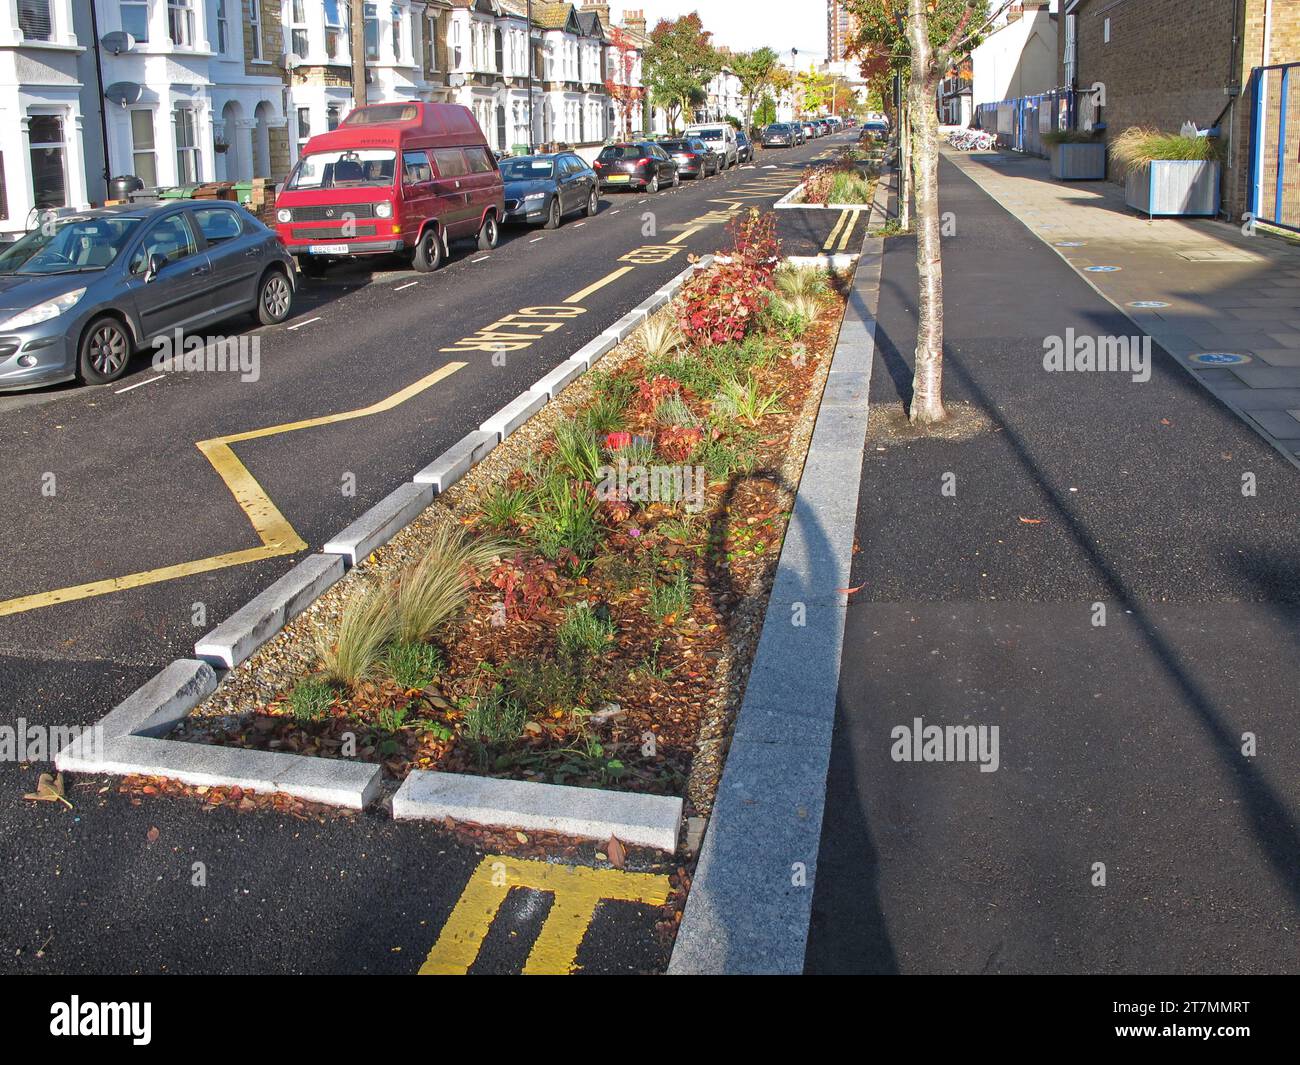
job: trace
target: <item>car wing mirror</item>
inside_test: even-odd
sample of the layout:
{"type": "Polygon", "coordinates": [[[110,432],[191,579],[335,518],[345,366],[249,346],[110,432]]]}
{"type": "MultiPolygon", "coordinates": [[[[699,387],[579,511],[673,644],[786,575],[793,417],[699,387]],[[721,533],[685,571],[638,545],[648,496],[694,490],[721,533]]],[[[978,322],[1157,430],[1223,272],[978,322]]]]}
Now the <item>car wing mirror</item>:
{"type": "Polygon", "coordinates": [[[166,257],[160,253],[155,252],[149,256],[143,276],[143,280],[148,283],[154,280],[166,265],[166,257]]]}

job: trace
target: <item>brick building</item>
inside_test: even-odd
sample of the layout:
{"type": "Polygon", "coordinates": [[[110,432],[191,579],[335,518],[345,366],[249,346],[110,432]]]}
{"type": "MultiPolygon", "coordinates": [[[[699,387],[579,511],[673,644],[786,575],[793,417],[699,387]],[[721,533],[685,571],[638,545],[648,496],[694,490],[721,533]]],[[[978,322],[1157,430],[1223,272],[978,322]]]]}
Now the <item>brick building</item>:
{"type": "MultiPolygon", "coordinates": [[[[1227,153],[1223,176],[1223,209],[1233,218],[1240,218],[1248,202],[1250,137],[1252,125],[1252,71],[1260,67],[1300,61],[1300,0],[1066,0],[1058,50],[1062,84],[1076,90],[1076,124],[1104,123],[1107,140],[1134,124],[1174,132],[1189,120],[1201,128],[1219,127],[1227,153]]],[[[1287,140],[1282,152],[1291,162],[1290,179],[1293,185],[1300,167],[1296,150],[1300,143],[1300,71],[1290,79],[1287,140]]],[[[1264,128],[1278,124],[1281,78],[1277,72],[1265,76],[1264,128]]],[[[1275,150],[1271,164],[1266,159],[1260,177],[1271,190],[1277,167],[1275,150]]],[[[1292,186],[1286,194],[1294,199],[1298,193],[1292,186]]]]}

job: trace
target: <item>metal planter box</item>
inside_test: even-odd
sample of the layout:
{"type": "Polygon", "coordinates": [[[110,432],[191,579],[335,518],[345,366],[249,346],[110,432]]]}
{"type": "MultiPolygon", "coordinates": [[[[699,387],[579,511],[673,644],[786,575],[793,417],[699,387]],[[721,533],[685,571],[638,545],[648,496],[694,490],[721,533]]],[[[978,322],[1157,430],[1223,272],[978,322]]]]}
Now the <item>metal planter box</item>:
{"type": "Polygon", "coordinates": [[[1052,177],[1062,180],[1104,180],[1106,168],[1106,145],[1099,141],[1095,143],[1063,143],[1049,146],[1052,177]]]}
{"type": "Polygon", "coordinates": [[[1126,204],[1150,216],[1215,216],[1218,212],[1220,197],[1220,163],[1212,160],[1154,160],[1146,167],[1130,170],[1126,178],[1126,204]]]}

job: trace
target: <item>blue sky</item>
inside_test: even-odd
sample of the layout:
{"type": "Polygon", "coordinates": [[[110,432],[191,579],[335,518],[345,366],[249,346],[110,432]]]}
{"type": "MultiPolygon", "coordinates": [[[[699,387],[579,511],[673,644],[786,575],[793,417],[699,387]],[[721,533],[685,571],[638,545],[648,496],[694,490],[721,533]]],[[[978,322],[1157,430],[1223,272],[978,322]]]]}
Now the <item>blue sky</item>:
{"type": "Polygon", "coordinates": [[[782,53],[788,62],[791,47],[798,48],[800,66],[824,60],[826,47],[826,0],[642,0],[625,3],[611,3],[612,13],[618,22],[624,10],[641,8],[645,12],[649,29],[661,18],[674,18],[691,11],[698,12],[706,28],[713,33],[715,43],[728,46],[736,50],[747,50],[766,45],[782,53]]]}

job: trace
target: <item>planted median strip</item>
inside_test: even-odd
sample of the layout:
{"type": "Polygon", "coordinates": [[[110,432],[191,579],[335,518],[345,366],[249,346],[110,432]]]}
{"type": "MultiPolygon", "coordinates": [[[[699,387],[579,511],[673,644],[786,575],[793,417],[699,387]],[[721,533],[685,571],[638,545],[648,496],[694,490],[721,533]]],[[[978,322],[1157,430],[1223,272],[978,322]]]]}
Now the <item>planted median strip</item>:
{"type": "Polygon", "coordinates": [[[242,790],[275,790],[322,802],[332,766],[347,767],[337,793],[351,804],[379,789],[396,788],[393,814],[539,829],[674,849],[683,813],[706,814],[721,767],[720,737],[739,698],[802,457],[801,429],[815,412],[843,301],[824,273],[776,267],[770,223],[756,214],[737,227],[737,247],[720,263],[687,270],[438,459],[328,545],[357,568],[341,581],[326,562],[315,562],[323,595],[299,613],[315,568],[243,611],[243,620],[201,641],[200,651],[235,669],[180,716],[164,755],[131,768],[121,754],[141,754],[150,742],[135,736],[97,766],[105,772],[159,772],[210,786],[243,754],[308,759],[314,772],[260,758],[229,774],[242,790]],[[178,762],[177,746],[223,751],[193,767],[178,762]],[[594,376],[581,373],[601,357],[610,360],[594,376]],[[281,616],[285,629],[265,639],[281,616]]]}

